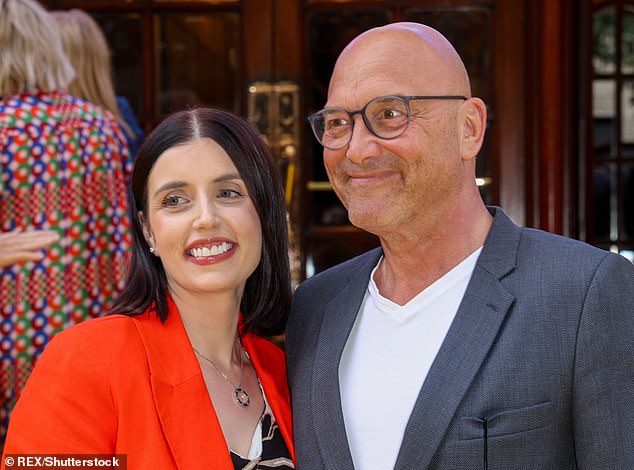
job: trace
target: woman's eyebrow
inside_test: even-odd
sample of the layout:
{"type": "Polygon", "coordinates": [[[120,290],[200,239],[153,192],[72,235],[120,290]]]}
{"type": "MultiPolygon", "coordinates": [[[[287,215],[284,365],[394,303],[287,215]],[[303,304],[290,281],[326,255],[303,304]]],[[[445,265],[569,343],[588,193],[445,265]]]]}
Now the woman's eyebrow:
{"type": "Polygon", "coordinates": [[[167,190],[170,190],[180,188],[186,186],[186,183],[183,181],[172,181],[167,183],[166,183],[158,188],[154,193],[154,196],[158,195],[158,194],[167,190]]]}
{"type": "MultiPolygon", "coordinates": [[[[188,184],[184,181],[177,180],[168,182],[160,186],[154,193],[155,196],[162,192],[174,189],[182,188],[188,184]]],[[[228,173],[219,176],[213,180],[215,183],[220,182],[232,180],[242,180],[241,176],[237,173],[228,173]]]]}
{"type": "Polygon", "coordinates": [[[218,177],[213,181],[215,182],[219,182],[231,180],[242,180],[241,176],[237,173],[228,173],[218,177]]]}

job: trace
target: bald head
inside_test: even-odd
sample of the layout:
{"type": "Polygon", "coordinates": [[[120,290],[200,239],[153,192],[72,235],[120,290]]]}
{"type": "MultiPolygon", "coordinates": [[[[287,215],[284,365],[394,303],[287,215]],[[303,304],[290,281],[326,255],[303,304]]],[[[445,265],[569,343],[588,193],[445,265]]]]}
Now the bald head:
{"type": "Polygon", "coordinates": [[[409,22],[400,22],[371,29],[356,37],[341,53],[336,63],[331,80],[329,91],[329,98],[335,87],[343,85],[348,87],[348,92],[352,92],[351,85],[356,89],[355,93],[360,93],[360,88],[372,87],[374,80],[376,87],[387,87],[390,83],[403,89],[384,90],[376,95],[385,94],[450,94],[471,96],[470,83],[464,64],[453,46],[441,33],[430,27],[421,24],[409,22]]]}

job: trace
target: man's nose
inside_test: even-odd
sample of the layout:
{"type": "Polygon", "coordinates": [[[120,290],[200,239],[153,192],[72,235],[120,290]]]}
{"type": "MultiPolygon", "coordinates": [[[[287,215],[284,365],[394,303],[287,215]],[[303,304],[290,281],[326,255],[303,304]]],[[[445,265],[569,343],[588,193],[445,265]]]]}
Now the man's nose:
{"type": "Polygon", "coordinates": [[[346,157],[350,160],[356,163],[362,163],[365,159],[375,157],[380,154],[380,149],[379,138],[374,135],[368,128],[365,123],[362,116],[360,114],[353,117],[354,123],[351,132],[350,140],[346,149],[346,157]]]}

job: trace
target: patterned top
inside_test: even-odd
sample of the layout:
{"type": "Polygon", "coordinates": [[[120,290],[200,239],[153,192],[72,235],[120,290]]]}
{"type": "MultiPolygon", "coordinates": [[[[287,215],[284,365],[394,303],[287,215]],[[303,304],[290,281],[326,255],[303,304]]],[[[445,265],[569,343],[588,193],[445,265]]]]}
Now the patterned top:
{"type": "Polygon", "coordinates": [[[265,408],[257,428],[254,435],[254,440],[261,439],[261,452],[256,456],[252,458],[246,458],[232,451],[230,453],[235,470],[273,469],[284,470],[291,470],[295,468],[288,449],[261,386],[260,387],[265,404],[265,408]]]}
{"type": "Polygon", "coordinates": [[[0,270],[0,328],[2,332],[0,347],[0,446],[4,441],[9,414],[38,356],[54,334],[71,325],[104,313],[124,282],[128,249],[131,243],[126,184],[130,171],[127,145],[121,129],[111,114],[99,107],[61,92],[35,92],[0,98],[0,230],[57,229],[62,239],[47,249],[45,258],[39,262],[17,263],[0,270]]]}

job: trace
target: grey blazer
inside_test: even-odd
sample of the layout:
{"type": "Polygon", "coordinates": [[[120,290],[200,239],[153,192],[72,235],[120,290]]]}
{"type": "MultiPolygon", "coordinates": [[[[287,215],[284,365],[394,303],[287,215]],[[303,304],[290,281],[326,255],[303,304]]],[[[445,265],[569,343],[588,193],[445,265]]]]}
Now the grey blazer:
{"type": "MultiPolygon", "coordinates": [[[[395,469],[406,470],[432,469],[455,470],[470,469],[529,470],[582,469],[619,470],[634,469],[634,266],[625,258],[567,238],[517,226],[498,208],[490,208],[495,220],[454,321],[422,387],[405,431],[395,469]]],[[[299,470],[345,470],[354,468],[347,441],[341,404],[338,376],[339,361],[368,284],[370,273],[382,254],[378,248],[308,279],[297,290],[288,324],[286,346],[292,401],[297,462],[299,470]]]]}

